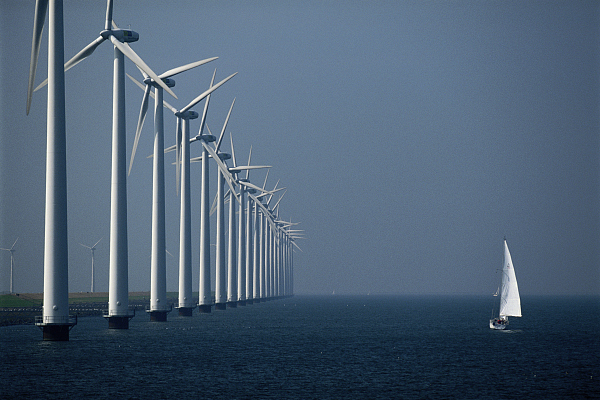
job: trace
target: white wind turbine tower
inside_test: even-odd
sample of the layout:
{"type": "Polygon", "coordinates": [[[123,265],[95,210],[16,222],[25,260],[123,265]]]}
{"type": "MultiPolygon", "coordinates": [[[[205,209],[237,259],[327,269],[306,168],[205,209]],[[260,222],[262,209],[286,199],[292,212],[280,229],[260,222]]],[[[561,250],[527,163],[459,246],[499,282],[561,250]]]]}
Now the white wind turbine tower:
{"type": "MultiPolygon", "coordinates": [[[[224,204],[224,182],[225,178],[220,165],[217,171],[217,197],[216,195],[217,207],[216,236],[216,257],[215,280],[215,309],[220,310],[225,310],[227,300],[226,296],[227,292],[225,247],[224,204]]],[[[220,146],[235,102],[234,98],[226,118],[222,129],[214,149],[221,161],[231,158],[230,154],[220,151],[220,146]]],[[[227,181],[231,186],[231,180],[227,181]]],[[[192,159],[192,161],[196,161],[196,159],[192,159]]],[[[199,160],[203,157],[198,157],[199,160]]]]}
{"type": "MultiPolygon", "coordinates": [[[[261,267],[261,254],[263,243],[262,234],[263,230],[262,225],[262,218],[260,212],[260,207],[257,203],[260,197],[266,195],[266,192],[253,198],[254,202],[253,211],[253,263],[254,271],[253,276],[254,280],[253,285],[253,302],[257,303],[261,302],[261,284],[263,273],[261,267]]],[[[262,189],[264,190],[268,177],[269,169],[267,171],[262,189]]]]}
{"type": "MultiPolygon", "coordinates": [[[[174,113],[177,119],[176,138],[176,145],[163,150],[167,152],[177,148],[176,162],[177,168],[177,186],[179,186],[180,175],[179,170],[180,157],[182,158],[181,169],[181,195],[180,228],[180,251],[179,274],[179,301],[178,305],[179,315],[186,316],[191,316],[195,306],[192,295],[191,238],[191,218],[190,179],[190,166],[189,145],[191,141],[199,140],[203,135],[200,134],[190,141],[189,136],[189,120],[198,118],[198,113],[190,109],[205,98],[208,98],[211,93],[238,73],[234,73],[213,86],[214,77],[208,90],[199,95],[180,111],[163,100],[162,104],[174,113]]],[[[144,91],[144,86],[130,76],[128,77],[144,91]]],[[[205,120],[207,106],[205,106],[203,121],[205,120]]]]}
{"type": "Polygon", "coordinates": [[[250,169],[263,168],[270,168],[270,166],[250,166],[252,148],[251,146],[248,161],[248,167],[246,168],[246,178],[240,181],[241,185],[247,186],[246,192],[248,193],[248,197],[246,213],[246,249],[245,253],[246,257],[245,263],[246,271],[246,304],[253,304],[254,300],[259,291],[258,276],[258,262],[256,230],[256,223],[255,214],[252,209],[259,206],[255,205],[259,200],[254,195],[257,191],[261,191],[265,194],[272,194],[272,192],[267,191],[263,188],[253,185],[249,180],[250,169]],[[254,208],[250,200],[254,200],[254,208]]]}
{"type": "MultiPolygon", "coordinates": [[[[260,201],[258,197],[252,196],[255,203],[260,209],[262,213],[260,228],[261,244],[260,243],[259,279],[260,281],[258,291],[262,302],[271,299],[270,288],[270,271],[271,259],[270,255],[271,243],[270,239],[271,233],[272,216],[268,206],[275,192],[283,189],[284,188],[277,189],[279,182],[277,182],[273,190],[270,193],[269,200],[265,200],[264,203],[260,201]]],[[[266,186],[266,178],[265,183],[263,186],[266,186]]]]}
{"type": "Polygon", "coordinates": [[[10,293],[12,294],[14,291],[14,258],[15,246],[18,240],[18,236],[17,238],[13,244],[10,249],[4,248],[0,248],[0,250],[9,251],[10,253],[10,258],[11,262],[10,267],[10,293]]]}
{"type": "MultiPolygon", "coordinates": [[[[200,241],[200,262],[199,285],[199,300],[198,305],[200,313],[210,313],[212,308],[213,301],[211,292],[210,261],[210,222],[209,218],[210,212],[210,207],[208,195],[209,187],[209,178],[208,149],[212,150],[207,143],[215,142],[215,137],[211,134],[204,134],[203,130],[206,123],[206,117],[210,100],[210,94],[206,99],[203,114],[198,134],[195,139],[200,141],[203,146],[201,160],[202,164],[201,187],[201,202],[200,241]]],[[[235,73],[217,85],[218,86],[235,75],[235,73]]],[[[211,82],[211,89],[213,85],[216,70],[211,82]]],[[[190,159],[185,160],[189,166],[190,159]]],[[[213,151],[218,159],[220,157],[213,151]]],[[[182,139],[187,142],[187,137],[182,139]]],[[[223,130],[227,127],[225,125],[223,130]]]]}
{"type": "Polygon", "coordinates": [[[288,297],[292,295],[291,287],[291,281],[293,273],[291,263],[291,255],[293,251],[292,245],[298,246],[294,241],[293,232],[299,232],[299,230],[291,230],[290,227],[299,224],[288,221],[281,221],[277,220],[276,223],[278,224],[280,233],[279,237],[280,239],[280,269],[281,273],[280,277],[281,293],[282,297],[288,297]]]}
{"type": "MultiPolygon", "coordinates": [[[[232,156],[234,167],[228,170],[235,172],[236,178],[236,183],[240,186],[239,201],[239,222],[237,254],[237,301],[239,305],[244,306],[247,304],[247,270],[248,266],[246,265],[248,256],[247,251],[249,246],[247,240],[247,235],[246,198],[247,186],[252,190],[262,190],[261,188],[252,184],[247,179],[237,179],[237,172],[241,170],[247,170],[247,175],[249,169],[260,168],[269,168],[269,166],[237,166],[232,137],[231,142],[232,156]]],[[[250,164],[250,156],[249,161],[250,164]]]]}
{"type": "MultiPolygon", "coordinates": [[[[255,240],[254,251],[255,255],[254,260],[255,269],[256,269],[257,280],[255,280],[254,297],[254,302],[260,302],[264,301],[264,280],[265,276],[264,271],[264,234],[265,230],[264,226],[263,215],[261,211],[260,203],[261,199],[257,195],[255,202],[255,240]]],[[[269,171],[268,169],[263,185],[263,190],[265,187],[268,179],[269,171]]],[[[260,196],[266,195],[264,193],[260,196]]]]}
{"type": "MultiPolygon", "coordinates": [[[[166,296],[166,255],[162,249],[166,249],[165,226],[164,148],[163,93],[163,88],[142,72],[146,86],[141,106],[131,158],[129,170],[130,173],[148,107],[151,87],[155,88],[154,96],[155,101],[154,118],[154,138],[153,173],[152,220],[151,274],[150,316],[152,321],[166,321],[166,315],[170,311],[167,307],[166,296]]],[[[170,87],[174,87],[175,83],[170,77],[216,59],[214,57],[209,59],[200,61],[170,70],[158,76],[170,87]]]]}
{"type": "MultiPolygon", "coordinates": [[[[201,192],[200,239],[200,251],[199,282],[199,300],[198,305],[200,313],[211,313],[212,304],[210,270],[210,240],[209,201],[208,197],[209,187],[209,173],[208,154],[204,145],[202,149],[201,192]]],[[[212,134],[204,135],[203,130],[206,123],[206,116],[211,96],[207,96],[205,104],[202,119],[197,137],[200,139],[201,143],[215,142],[215,138],[212,134]]],[[[212,78],[211,85],[212,87],[216,73],[216,69],[212,78]]]]}
{"type": "MultiPolygon", "coordinates": [[[[230,188],[229,215],[229,252],[227,264],[228,275],[227,278],[227,299],[226,306],[234,309],[238,305],[236,286],[236,280],[239,289],[239,281],[236,277],[236,262],[235,239],[235,205],[232,196],[241,204],[241,200],[235,192],[235,188],[233,187],[233,183],[237,184],[241,187],[246,186],[257,189],[259,188],[248,182],[244,182],[236,178],[239,171],[261,168],[270,168],[270,166],[237,166],[235,159],[235,151],[233,147],[233,139],[231,136],[231,150],[233,159],[234,167],[228,168],[226,163],[222,160],[229,158],[229,155],[218,154],[208,143],[202,141],[203,146],[217,164],[219,168],[225,177],[226,181],[230,188]]],[[[218,147],[223,136],[223,130],[217,145],[218,147]]],[[[221,234],[218,227],[217,237],[221,234]]],[[[240,265],[238,262],[238,270],[240,265]]],[[[245,243],[241,240],[240,243],[245,243]]]]}
{"type": "MultiPolygon", "coordinates": [[[[210,287],[210,226],[209,222],[210,208],[208,193],[209,186],[208,181],[208,158],[209,153],[217,163],[223,172],[230,172],[223,163],[220,157],[215,150],[208,143],[215,140],[213,135],[202,135],[203,123],[200,128],[199,137],[203,146],[202,159],[202,180],[201,203],[201,233],[200,256],[200,277],[199,300],[199,310],[202,312],[210,312],[212,303],[210,287]]],[[[208,98],[207,101],[204,114],[205,117],[208,104],[208,98]]],[[[234,193],[232,184],[231,186],[232,193],[234,193]]],[[[221,145],[219,140],[218,146],[221,145]]],[[[220,140],[223,138],[221,134],[220,140]]]]}
{"type": "Polygon", "coordinates": [[[98,244],[102,239],[101,237],[92,247],[80,243],[80,245],[89,249],[91,253],[91,293],[95,293],[95,284],[94,286],[95,280],[95,272],[94,268],[95,254],[96,247],[98,244]]]}
{"type": "MultiPolygon", "coordinates": [[[[245,264],[246,270],[245,274],[246,276],[246,304],[253,304],[253,272],[254,268],[253,263],[253,231],[252,208],[250,198],[248,197],[246,213],[246,238],[245,250],[246,260],[245,264]]],[[[247,189],[248,196],[252,194],[256,193],[256,189],[252,188],[247,189]]],[[[252,150],[252,145],[250,149],[248,161],[248,165],[250,165],[252,150]]],[[[247,170],[245,181],[249,183],[249,170],[247,170]]]]}
{"type": "MultiPolygon", "coordinates": [[[[277,273],[276,268],[277,258],[275,237],[278,231],[277,225],[275,222],[277,218],[274,210],[276,209],[283,195],[282,195],[274,207],[268,208],[273,198],[271,195],[265,205],[260,204],[266,216],[265,255],[265,272],[266,278],[265,287],[266,294],[268,299],[275,299],[277,296],[276,285],[277,273]]],[[[275,189],[278,185],[279,181],[275,186],[275,189]]],[[[286,188],[281,188],[281,190],[286,188]]]]}
{"type": "MultiPolygon", "coordinates": [[[[238,302],[237,298],[236,283],[236,270],[235,231],[235,207],[233,199],[230,196],[229,214],[229,246],[227,288],[227,307],[233,308],[237,307],[238,302]]],[[[241,186],[245,185],[251,187],[258,188],[250,183],[244,183],[237,179],[237,175],[239,171],[247,169],[264,168],[269,168],[269,166],[237,166],[235,160],[235,155],[232,138],[230,136],[231,142],[234,167],[228,168],[224,161],[222,156],[218,155],[214,149],[204,141],[201,142],[205,149],[216,162],[221,172],[225,175],[226,181],[230,187],[230,195],[235,197],[241,205],[241,201],[236,194],[232,183],[237,184],[241,186]]]]}
{"type": "Polygon", "coordinates": [[[293,287],[294,265],[293,261],[294,247],[301,251],[300,247],[296,244],[296,240],[304,238],[303,234],[304,230],[298,230],[286,229],[284,233],[287,239],[287,247],[286,268],[287,272],[286,289],[286,296],[290,297],[294,295],[293,287]]]}
{"type": "MultiPolygon", "coordinates": [[[[216,162],[219,166],[219,170],[217,192],[216,200],[217,204],[217,233],[216,244],[217,250],[215,300],[215,308],[221,310],[225,309],[228,301],[226,297],[227,289],[225,257],[225,245],[224,210],[223,179],[225,178],[230,186],[230,191],[239,203],[237,196],[231,182],[250,186],[252,191],[256,190],[251,183],[246,183],[240,182],[233,178],[232,172],[236,174],[240,171],[255,169],[270,168],[270,166],[237,166],[229,169],[223,161],[232,157],[230,154],[219,152],[219,148],[225,130],[225,126],[221,133],[215,149],[218,153],[218,157],[222,162],[216,162]]],[[[232,271],[235,264],[235,241],[234,237],[235,229],[235,212],[232,198],[230,204],[229,256],[230,274],[229,282],[233,285],[236,280],[230,277],[235,275],[232,271]]]]}
{"type": "Polygon", "coordinates": [[[69,317],[68,294],[68,251],[67,228],[67,190],[66,167],[66,130],[65,111],[64,56],[63,5],[62,0],[37,0],[35,10],[26,112],[29,113],[41,42],[41,38],[47,9],[49,9],[48,83],[46,182],[45,213],[44,280],[44,304],[42,318],[36,318],[36,325],[42,328],[44,340],[69,341],[69,331],[77,322],[69,317]]]}
{"type": "Polygon", "coordinates": [[[286,189],[282,188],[277,189],[278,182],[272,191],[265,190],[266,184],[268,177],[268,170],[261,190],[263,193],[257,196],[251,194],[250,197],[254,203],[255,218],[254,239],[254,298],[256,302],[266,301],[266,281],[267,277],[266,258],[268,243],[266,239],[268,235],[268,224],[267,219],[271,217],[268,208],[268,202],[262,203],[260,199],[269,194],[272,197],[275,192],[286,189]]]}
{"type": "MultiPolygon", "coordinates": [[[[109,276],[109,309],[105,316],[109,323],[109,328],[122,329],[128,329],[130,320],[134,315],[129,311],[128,292],[128,258],[126,181],[127,177],[126,160],[124,58],[126,56],[171,95],[177,97],[171,90],[145,63],[129,46],[128,43],[138,41],[139,35],[131,30],[119,29],[112,21],[113,1],[107,0],[107,9],[104,30],[100,31],[100,36],[88,45],[60,68],[63,79],[62,109],[64,110],[64,78],[63,67],[66,71],[92,54],[101,43],[108,39],[114,44],[113,95],[112,150],[110,248],[109,276]]],[[[49,72],[49,82],[53,81],[52,76],[49,72]]],[[[36,90],[45,85],[43,82],[36,90]]],[[[66,304],[68,304],[68,294],[66,304]]]]}
{"type": "Polygon", "coordinates": [[[279,214],[279,210],[278,205],[285,195],[285,191],[280,197],[273,208],[274,212],[274,218],[273,222],[274,228],[274,236],[273,241],[274,245],[273,249],[274,267],[274,271],[275,297],[280,298],[283,296],[283,283],[284,279],[283,262],[282,264],[283,256],[282,249],[283,245],[282,234],[282,221],[278,220],[279,214]]]}

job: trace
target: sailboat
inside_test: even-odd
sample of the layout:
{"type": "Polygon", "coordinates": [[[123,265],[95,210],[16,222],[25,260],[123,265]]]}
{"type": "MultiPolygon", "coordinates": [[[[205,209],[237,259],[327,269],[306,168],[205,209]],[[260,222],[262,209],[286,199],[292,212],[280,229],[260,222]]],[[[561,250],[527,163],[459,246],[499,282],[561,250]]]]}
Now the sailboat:
{"type": "MultiPolygon", "coordinates": [[[[508,324],[508,316],[521,317],[521,307],[518,286],[514,269],[511,257],[506,240],[504,238],[504,262],[502,272],[502,278],[500,291],[500,299],[499,316],[496,318],[492,317],[489,322],[490,329],[504,330],[508,324]]],[[[494,295],[497,296],[498,292],[494,295]]]]}

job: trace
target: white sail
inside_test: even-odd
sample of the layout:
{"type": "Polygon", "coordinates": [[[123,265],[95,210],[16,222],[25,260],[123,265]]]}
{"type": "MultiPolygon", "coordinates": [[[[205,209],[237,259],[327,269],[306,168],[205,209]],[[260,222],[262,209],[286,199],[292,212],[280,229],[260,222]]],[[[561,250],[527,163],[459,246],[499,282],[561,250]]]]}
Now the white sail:
{"type": "Polygon", "coordinates": [[[504,244],[504,261],[501,293],[500,310],[499,314],[501,317],[506,316],[510,316],[521,317],[521,307],[518,286],[514,269],[510,253],[505,239],[504,244]]]}

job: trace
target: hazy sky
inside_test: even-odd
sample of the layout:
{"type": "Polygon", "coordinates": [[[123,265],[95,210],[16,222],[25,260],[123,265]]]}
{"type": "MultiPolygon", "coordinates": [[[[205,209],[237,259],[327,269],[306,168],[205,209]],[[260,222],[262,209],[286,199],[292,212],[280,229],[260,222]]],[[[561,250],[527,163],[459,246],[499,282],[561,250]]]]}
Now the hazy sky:
{"type": "MultiPolygon", "coordinates": [[[[492,294],[500,280],[504,235],[508,241],[522,294],[600,294],[599,36],[600,6],[597,1],[218,1],[142,1],[115,0],[113,17],[118,26],[138,31],[141,40],[130,45],[156,73],[215,55],[220,59],[175,77],[177,100],[166,94],[164,99],[180,109],[207,88],[216,67],[217,81],[234,72],[240,73],[212,96],[207,122],[214,134],[219,131],[233,98],[237,98],[228,128],[234,137],[237,160],[243,163],[252,144],[252,163],[273,165],[267,186],[279,185],[289,188],[280,206],[280,217],[298,222],[307,235],[295,257],[295,293],[385,293],[492,294]]],[[[15,292],[43,291],[44,196],[45,190],[46,90],[35,92],[29,117],[24,115],[35,0],[4,0],[0,2],[0,247],[10,247],[16,238],[15,292]]],[[[69,228],[69,291],[89,291],[91,254],[78,243],[90,245],[103,237],[96,252],[96,291],[108,291],[113,46],[107,41],[90,57],[66,73],[69,228]]],[[[128,184],[129,288],[133,291],[150,289],[151,160],[144,157],[152,152],[152,113],[150,109],[128,184]]],[[[104,24],[106,1],[64,1],[66,60],[97,37],[104,24]]],[[[175,189],[174,154],[167,155],[167,248],[176,258],[167,257],[167,290],[177,291],[179,234],[179,201],[175,189]]],[[[193,289],[198,289],[199,252],[200,164],[192,165],[193,289]]],[[[131,152],[142,92],[128,80],[126,84],[128,148],[131,152]]],[[[10,254],[0,252],[0,291],[9,290],[10,254]]],[[[47,27],[46,23],[36,84],[46,78],[47,27]]],[[[166,145],[174,144],[175,117],[165,110],[166,145]]],[[[250,173],[252,182],[263,183],[265,171],[250,173]]],[[[211,192],[216,190],[216,165],[211,164],[211,192]]],[[[126,61],[127,73],[141,76],[131,61],[126,61]]],[[[200,128],[198,120],[191,122],[192,135],[200,128]]],[[[199,144],[193,144],[192,156],[200,154],[199,144]]],[[[193,109],[202,113],[203,103],[193,109]]]]}

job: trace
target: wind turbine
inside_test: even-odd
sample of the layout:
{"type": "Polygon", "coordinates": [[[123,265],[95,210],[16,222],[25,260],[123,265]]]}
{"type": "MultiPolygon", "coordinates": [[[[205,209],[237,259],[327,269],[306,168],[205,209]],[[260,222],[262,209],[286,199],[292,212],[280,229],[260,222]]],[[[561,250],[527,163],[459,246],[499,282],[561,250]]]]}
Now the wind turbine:
{"type": "Polygon", "coordinates": [[[13,290],[14,279],[13,281],[14,262],[14,258],[15,246],[18,240],[18,236],[17,238],[13,244],[10,249],[2,248],[0,248],[0,250],[9,251],[10,253],[11,260],[10,271],[10,291],[11,295],[14,291],[13,290]]]}
{"type": "MultiPolygon", "coordinates": [[[[170,88],[163,82],[127,44],[139,40],[139,33],[130,30],[120,29],[112,22],[113,0],[107,0],[107,9],[104,30],[100,31],[100,36],[89,44],[62,66],[64,56],[60,62],[63,79],[63,95],[62,101],[64,105],[64,70],[68,70],[92,54],[99,45],[107,39],[114,44],[112,147],[110,248],[109,276],[109,303],[108,312],[105,316],[109,323],[109,328],[122,329],[128,329],[130,320],[134,315],[129,311],[128,290],[128,258],[126,181],[127,177],[126,162],[124,56],[128,58],[172,96],[177,98],[170,88]]],[[[49,74],[49,93],[53,74],[49,74]]],[[[44,81],[36,90],[44,86],[44,81]]],[[[30,102],[30,98],[28,94],[28,109],[30,102]]],[[[34,33],[38,31],[34,27],[34,33]]]]}
{"type": "MultiPolygon", "coordinates": [[[[163,88],[142,72],[146,86],[140,112],[129,169],[130,173],[148,107],[149,97],[152,87],[155,88],[154,96],[155,101],[154,118],[154,139],[153,172],[152,221],[151,272],[151,296],[149,313],[152,321],[165,321],[168,311],[166,299],[166,259],[164,249],[166,248],[165,229],[165,194],[164,171],[164,149],[163,88]]],[[[170,77],[216,59],[214,56],[213,58],[192,63],[167,71],[159,76],[170,88],[176,85],[170,77]]]]}
{"type": "Polygon", "coordinates": [[[280,202],[283,198],[285,194],[285,191],[280,197],[273,208],[274,212],[274,217],[273,221],[274,227],[273,248],[274,266],[274,281],[275,297],[280,299],[282,292],[282,278],[283,280],[282,263],[281,264],[282,257],[281,249],[282,245],[281,234],[281,229],[278,220],[279,212],[278,207],[280,202]]]}
{"type": "Polygon", "coordinates": [[[49,10],[48,84],[47,122],[46,188],[45,207],[44,287],[44,304],[42,317],[36,320],[36,325],[42,328],[44,340],[69,341],[69,330],[76,324],[76,320],[69,318],[68,293],[68,250],[67,225],[66,139],[65,102],[64,68],[63,70],[64,56],[63,6],[62,0],[36,0],[27,99],[26,113],[29,114],[46,11],[49,10]]]}
{"type": "MultiPolygon", "coordinates": [[[[232,138],[230,135],[232,155],[234,166],[230,169],[213,148],[204,141],[200,141],[209,154],[216,162],[219,168],[226,178],[226,181],[230,187],[229,218],[229,237],[228,256],[227,299],[226,306],[232,308],[236,308],[239,301],[238,293],[239,287],[236,287],[236,280],[239,286],[239,279],[236,279],[236,263],[235,234],[235,205],[231,196],[236,198],[241,207],[241,200],[238,196],[233,185],[234,183],[243,188],[244,185],[257,188],[250,183],[245,183],[237,179],[238,172],[245,169],[264,168],[268,168],[268,166],[237,166],[232,138]]],[[[238,273],[239,275],[240,263],[238,258],[238,273]]],[[[217,145],[220,145],[222,134],[217,145]]],[[[244,220],[240,217],[240,224],[244,220]]],[[[244,241],[239,242],[244,244],[244,241]]]]}
{"type": "Polygon", "coordinates": [[[94,293],[94,284],[95,280],[94,267],[95,254],[96,247],[98,244],[102,239],[101,237],[92,247],[80,243],[80,245],[89,249],[90,249],[91,255],[91,293],[94,293]]]}
{"type": "MultiPolygon", "coordinates": [[[[235,191],[230,182],[240,183],[229,173],[232,172],[236,173],[240,171],[261,168],[269,168],[269,166],[236,166],[233,168],[228,168],[224,161],[232,157],[230,154],[219,152],[219,148],[223,137],[229,116],[233,107],[233,102],[227,117],[227,118],[215,147],[214,151],[218,158],[222,162],[217,162],[219,168],[218,173],[217,194],[216,198],[217,206],[217,221],[216,256],[217,254],[216,267],[215,308],[222,310],[226,308],[227,299],[226,296],[227,290],[225,256],[225,248],[224,244],[225,240],[224,213],[224,197],[223,193],[224,179],[230,184],[230,191],[235,197],[235,191]]],[[[230,200],[230,244],[229,248],[230,254],[229,260],[230,264],[234,264],[232,261],[235,257],[233,241],[235,214],[233,207],[233,197],[230,200]]],[[[230,276],[234,275],[230,270],[230,276]]],[[[211,154],[214,159],[215,155],[211,154]]]]}
{"type": "MultiPolygon", "coordinates": [[[[225,242],[224,189],[224,181],[226,178],[221,168],[217,168],[217,208],[216,235],[216,253],[215,284],[215,310],[225,310],[227,301],[226,259],[225,254],[225,242]]],[[[229,153],[220,152],[220,146],[235,102],[234,98],[224,123],[218,140],[215,145],[215,151],[222,162],[232,157],[229,153]]],[[[233,194],[230,200],[233,203],[233,194]]]]}
{"type": "MultiPolygon", "coordinates": [[[[248,190],[261,190],[261,188],[249,182],[248,178],[242,179],[237,179],[237,172],[241,170],[247,170],[246,178],[250,169],[257,167],[246,166],[237,166],[232,137],[231,142],[232,156],[234,167],[228,170],[235,172],[236,178],[236,183],[240,186],[239,201],[239,226],[238,235],[237,258],[237,300],[239,305],[244,306],[247,304],[247,290],[248,286],[247,279],[252,279],[248,272],[249,267],[247,264],[249,256],[248,251],[251,242],[246,227],[248,224],[246,213],[246,194],[248,190]]],[[[250,163],[251,150],[250,149],[249,163],[250,163]]]]}
{"type": "Polygon", "coordinates": [[[274,266],[275,264],[275,247],[274,236],[276,232],[275,219],[273,213],[269,208],[269,204],[273,198],[273,194],[277,191],[285,189],[285,188],[276,189],[279,183],[278,181],[273,190],[269,192],[270,198],[264,204],[258,200],[258,198],[252,195],[250,196],[261,209],[263,214],[263,226],[264,246],[263,255],[261,259],[264,283],[261,279],[262,286],[261,293],[264,290],[262,297],[267,300],[271,300],[274,298],[275,278],[274,266]]]}
{"type": "MultiPolygon", "coordinates": [[[[176,148],[177,150],[176,163],[178,172],[177,178],[178,187],[180,176],[179,172],[180,152],[181,147],[181,202],[180,225],[180,263],[179,286],[179,314],[185,316],[191,316],[194,306],[192,301],[191,247],[191,218],[190,179],[189,175],[190,167],[189,144],[189,120],[198,118],[198,113],[190,109],[205,98],[209,99],[211,93],[238,73],[235,73],[214,85],[214,76],[209,89],[198,96],[185,107],[179,110],[162,100],[162,104],[174,113],[177,119],[176,145],[163,150],[166,152],[176,148]]],[[[207,141],[215,139],[213,135],[202,135],[202,127],[206,118],[207,107],[206,103],[200,130],[195,140],[205,137],[207,141]]],[[[133,78],[129,76],[140,88],[145,90],[143,86],[133,78]]]]}

